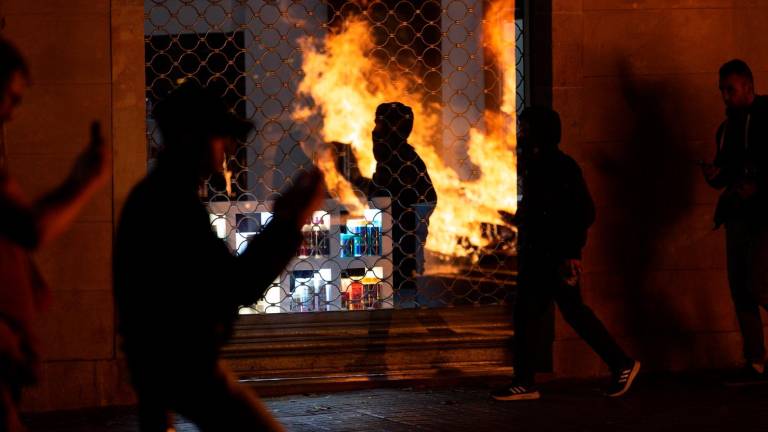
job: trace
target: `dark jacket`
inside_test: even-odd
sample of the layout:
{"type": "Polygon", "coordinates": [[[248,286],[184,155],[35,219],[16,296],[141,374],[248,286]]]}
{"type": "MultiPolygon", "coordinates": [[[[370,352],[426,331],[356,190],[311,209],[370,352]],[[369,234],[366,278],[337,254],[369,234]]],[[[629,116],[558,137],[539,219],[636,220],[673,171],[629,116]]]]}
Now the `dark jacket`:
{"type": "Polygon", "coordinates": [[[403,257],[417,255],[420,243],[426,242],[429,220],[438,198],[425,163],[410,144],[403,142],[391,144],[379,144],[384,150],[375,147],[374,152],[377,162],[375,171],[371,179],[360,177],[354,180],[355,186],[367,194],[368,198],[381,197],[388,197],[392,199],[391,214],[393,222],[392,239],[395,244],[393,261],[399,265],[402,274],[411,274],[413,265],[403,261],[403,257]],[[421,214],[415,207],[419,205],[424,206],[421,214]]]}
{"type": "Polygon", "coordinates": [[[418,204],[436,204],[437,196],[425,164],[412,146],[407,143],[402,143],[386,156],[377,158],[376,169],[371,180],[365,187],[369,197],[380,196],[390,196],[397,202],[392,204],[406,209],[418,204]]]}
{"type": "Polygon", "coordinates": [[[714,165],[721,169],[720,174],[709,182],[712,187],[724,190],[720,197],[715,213],[715,226],[719,227],[736,214],[742,213],[756,221],[764,221],[768,214],[768,96],[757,96],[750,108],[737,110],[728,110],[726,114],[727,118],[719,127],[716,134],[716,153],[714,165]],[[757,194],[744,200],[735,194],[735,188],[745,180],[756,181],[757,194]]]}
{"type": "Polygon", "coordinates": [[[524,164],[524,175],[522,199],[516,217],[520,232],[519,245],[521,255],[558,260],[581,258],[581,250],[586,244],[588,228],[593,224],[595,217],[594,205],[578,164],[570,157],[559,150],[554,150],[549,153],[524,164]]]}
{"type": "Polygon", "coordinates": [[[173,363],[202,362],[209,365],[215,362],[220,347],[229,337],[240,306],[251,304],[260,299],[294,254],[301,240],[299,229],[289,223],[275,219],[257,236],[253,239],[244,253],[236,258],[213,232],[208,213],[193,187],[158,168],[133,189],[124,207],[116,236],[114,256],[114,287],[118,318],[118,329],[123,338],[127,358],[132,364],[174,367],[173,363]]]}

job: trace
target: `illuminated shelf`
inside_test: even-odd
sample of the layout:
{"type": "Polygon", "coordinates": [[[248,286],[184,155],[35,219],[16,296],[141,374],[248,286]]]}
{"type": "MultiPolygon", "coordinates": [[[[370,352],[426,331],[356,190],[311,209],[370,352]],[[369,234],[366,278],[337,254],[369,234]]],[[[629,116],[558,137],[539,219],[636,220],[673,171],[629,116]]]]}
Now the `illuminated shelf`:
{"type": "MultiPolygon", "coordinates": [[[[275,313],[389,308],[393,307],[392,272],[392,238],[385,233],[391,232],[391,218],[388,210],[390,203],[390,198],[376,198],[369,203],[371,209],[365,210],[363,218],[342,220],[340,206],[335,200],[325,200],[324,209],[314,212],[312,218],[314,223],[305,225],[303,232],[308,240],[313,229],[325,231],[328,255],[311,255],[294,257],[266,293],[264,298],[252,307],[241,309],[241,314],[256,313],[275,313]],[[373,244],[381,251],[381,255],[341,256],[342,236],[346,234],[354,236],[354,233],[343,233],[342,225],[352,230],[363,225],[375,227],[379,230],[365,231],[358,228],[360,236],[370,239],[369,234],[378,236],[374,243],[365,243],[366,248],[373,244]],[[350,277],[350,273],[363,275],[350,277]]],[[[271,202],[241,201],[209,203],[209,211],[212,228],[234,253],[241,253],[247,245],[249,238],[254,235],[271,220],[271,202]]]]}

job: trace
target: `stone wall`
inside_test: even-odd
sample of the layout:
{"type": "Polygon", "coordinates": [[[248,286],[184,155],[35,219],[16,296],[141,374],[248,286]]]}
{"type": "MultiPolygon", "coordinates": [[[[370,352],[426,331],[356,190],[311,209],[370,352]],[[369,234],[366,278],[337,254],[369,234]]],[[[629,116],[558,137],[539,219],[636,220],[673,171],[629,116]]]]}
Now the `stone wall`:
{"type": "MultiPolygon", "coordinates": [[[[719,65],[733,58],[744,58],[754,69],[758,93],[768,85],[768,37],[761,29],[768,18],[768,2],[755,0],[635,0],[554,0],[552,17],[553,39],[553,103],[564,119],[563,149],[581,164],[599,211],[585,253],[584,297],[632,354],[645,361],[650,369],[720,368],[740,363],[741,341],[726,281],[723,231],[712,231],[712,215],[717,193],[705,184],[695,161],[712,159],[715,150],[714,133],[724,113],[717,86],[719,65]]],[[[558,374],[570,376],[596,375],[607,370],[559,316],[555,349],[555,368],[558,374]]]]}
{"type": "Polygon", "coordinates": [[[116,177],[112,183],[97,194],[68,232],[36,257],[43,273],[53,292],[52,307],[40,324],[39,333],[42,339],[44,363],[41,385],[25,393],[24,409],[36,411],[128,403],[132,397],[125,387],[126,379],[119,365],[114,328],[114,315],[111,288],[111,253],[115,211],[136,176],[135,164],[140,160],[139,171],[143,169],[144,128],[142,87],[143,77],[142,4],[131,5],[126,1],[0,1],[0,13],[4,21],[3,35],[13,41],[25,55],[31,69],[32,83],[16,116],[5,128],[9,168],[31,198],[49,190],[63,180],[78,153],[88,142],[90,121],[100,120],[107,142],[114,148],[116,177]],[[126,91],[126,69],[138,74],[138,98],[135,89],[126,91]],[[129,38],[131,20],[139,22],[133,38],[129,38]],[[127,49],[133,49],[132,65],[126,65],[127,49]]]}

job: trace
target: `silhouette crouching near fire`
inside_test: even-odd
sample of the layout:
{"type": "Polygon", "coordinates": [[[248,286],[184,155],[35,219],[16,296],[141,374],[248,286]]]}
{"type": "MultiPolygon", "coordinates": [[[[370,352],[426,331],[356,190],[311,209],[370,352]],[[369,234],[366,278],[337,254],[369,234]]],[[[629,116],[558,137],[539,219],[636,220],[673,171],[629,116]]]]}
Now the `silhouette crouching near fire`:
{"type": "Polygon", "coordinates": [[[114,286],[118,317],[118,327],[139,406],[139,418],[142,431],[164,431],[171,425],[171,412],[181,413],[204,431],[278,431],[282,429],[252,392],[241,386],[219,362],[219,350],[230,336],[240,306],[257,302],[294,255],[302,239],[300,227],[324,198],[321,174],[315,169],[300,175],[292,186],[274,204],[273,219],[239,256],[233,256],[211,228],[208,212],[198,196],[198,190],[206,178],[222,167],[225,155],[234,151],[237,138],[244,138],[252,128],[251,124],[229,112],[220,98],[194,83],[188,82],[175,89],[153,112],[161,133],[163,146],[155,169],[133,189],[123,210],[116,237],[114,261],[114,286]],[[167,232],[159,218],[173,220],[173,242],[160,235],[167,232]]]}

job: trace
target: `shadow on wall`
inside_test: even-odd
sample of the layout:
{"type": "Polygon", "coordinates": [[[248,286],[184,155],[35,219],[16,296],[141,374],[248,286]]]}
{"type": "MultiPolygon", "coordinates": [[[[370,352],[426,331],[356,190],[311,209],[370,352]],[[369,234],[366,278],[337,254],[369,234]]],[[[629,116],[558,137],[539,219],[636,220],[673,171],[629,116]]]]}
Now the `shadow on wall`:
{"type": "Polygon", "coordinates": [[[645,361],[653,368],[671,369],[691,352],[692,334],[684,331],[681,300],[675,286],[666,286],[651,274],[659,265],[658,258],[669,252],[665,248],[665,240],[674,229],[681,229],[680,224],[692,206],[692,197],[696,179],[686,167],[692,163],[693,157],[685,144],[685,124],[681,124],[681,112],[686,109],[681,83],[665,77],[634,76],[627,62],[623,61],[619,66],[620,91],[632,117],[627,119],[631,132],[624,143],[607,154],[596,154],[597,168],[609,184],[609,203],[616,213],[607,230],[612,245],[604,251],[611,266],[619,275],[619,306],[623,312],[624,333],[633,339],[632,353],[645,361]]]}

